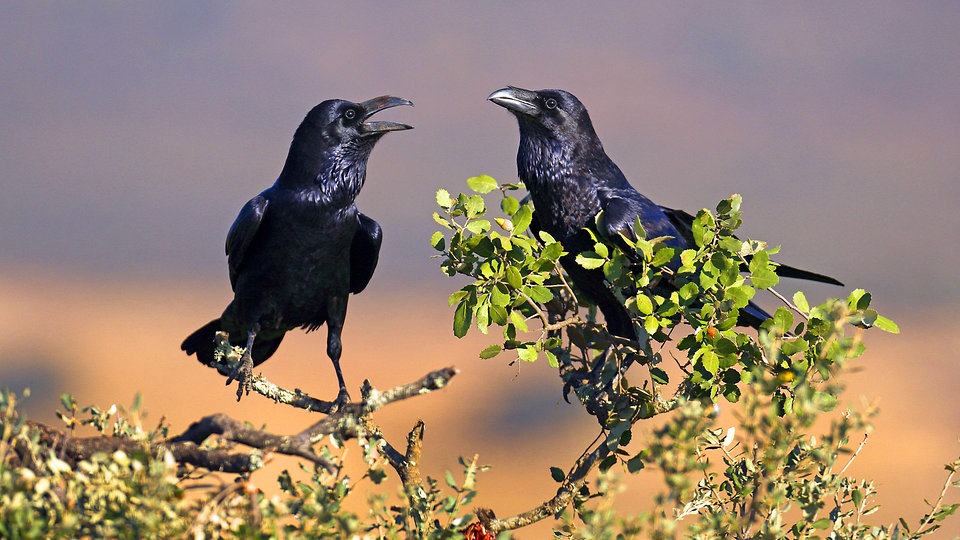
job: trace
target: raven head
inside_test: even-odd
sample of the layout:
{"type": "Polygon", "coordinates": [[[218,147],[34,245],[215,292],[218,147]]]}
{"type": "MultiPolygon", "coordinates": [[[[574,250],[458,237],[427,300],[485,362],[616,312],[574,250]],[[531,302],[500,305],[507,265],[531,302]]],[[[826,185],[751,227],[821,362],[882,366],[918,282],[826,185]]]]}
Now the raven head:
{"type": "Polygon", "coordinates": [[[311,109],[295,132],[286,162],[278,180],[281,184],[292,186],[302,186],[339,178],[343,179],[348,192],[355,196],[362,185],[367,161],[376,143],[386,132],[413,129],[407,124],[384,121],[369,121],[370,117],[382,110],[403,105],[414,105],[409,100],[390,96],[382,96],[358,103],[338,99],[326,100],[311,109]]]}
{"type": "Polygon", "coordinates": [[[358,103],[337,99],[325,101],[314,107],[307,115],[295,134],[294,139],[312,139],[311,134],[320,134],[326,146],[333,147],[352,142],[364,142],[371,145],[387,132],[412,129],[412,126],[400,123],[383,121],[373,122],[367,120],[377,112],[393,107],[404,105],[414,105],[409,100],[390,96],[382,96],[358,103]]]}
{"type": "Polygon", "coordinates": [[[509,86],[492,93],[487,99],[513,113],[518,120],[522,133],[546,136],[561,141],[568,141],[588,136],[596,137],[588,112],[581,102],[571,93],[558,89],[548,89],[535,91],[509,86]]]}

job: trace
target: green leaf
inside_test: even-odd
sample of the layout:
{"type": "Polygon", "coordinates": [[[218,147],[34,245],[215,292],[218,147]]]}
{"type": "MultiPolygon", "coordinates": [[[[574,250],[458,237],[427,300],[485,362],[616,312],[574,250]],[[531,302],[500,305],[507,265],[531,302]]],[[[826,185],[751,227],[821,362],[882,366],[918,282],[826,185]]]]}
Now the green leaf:
{"type": "Polygon", "coordinates": [[[438,205],[444,208],[448,208],[452,206],[453,202],[448,191],[444,189],[439,189],[436,194],[436,201],[438,205]]]}
{"type": "Polygon", "coordinates": [[[800,311],[806,314],[809,313],[810,309],[809,304],[803,292],[798,290],[793,296],[793,302],[800,311]]]}
{"type": "Polygon", "coordinates": [[[438,251],[443,251],[445,248],[445,240],[444,235],[439,231],[435,231],[431,237],[430,242],[431,246],[438,251]]]}
{"type": "Polygon", "coordinates": [[[635,242],[635,249],[640,252],[645,260],[651,260],[653,257],[653,244],[641,238],[635,242]]]}
{"type": "Polygon", "coordinates": [[[526,291],[529,296],[535,301],[540,303],[544,303],[548,302],[554,298],[553,293],[548,288],[541,285],[537,285],[529,288],[526,291]]]}
{"type": "Polygon", "coordinates": [[[517,311],[511,311],[509,315],[510,320],[519,331],[526,332],[530,331],[526,322],[526,321],[521,313],[517,311]]]}
{"type": "Polygon", "coordinates": [[[794,320],[793,314],[790,311],[783,307],[779,307],[775,312],[773,318],[775,326],[784,333],[789,332],[793,324],[794,320]]]}
{"type": "Polygon", "coordinates": [[[637,216],[634,221],[633,232],[637,239],[646,239],[647,234],[642,224],[642,222],[639,216],[637,216]]]}
{"type": "Polygon", "coordinates": [[[741,392],[739,388],[735,385],[725,385],[723,389],[723,395],[726,400],[731,403],[737,403],[741,396],[741,392]]]}
{"type": "Polygon", "coordinates": [[[506,287],[501,282],[491,289],[491,301],[494,305],[506,307],[511,301],[510,295],[506,287]]]}
{"type": "Polygon", "coordinates": [[[779,283],[779,277],[774,271],[764,268],[752,273],[750,277],[751,282],[755,288],[762,289],[767,289],[776,285],[779,283]]]}
{"type": "Polygon", "coordinates": [[[659,329],[660,325],[658,318],[656,316],[650,315],[645,318],[643,323],[644,329],[648,334],[653,334],[659,329]]]}
{"type": "Polygon", "coordinates": [[[562,244],[555,242],[546,245],[541,252],[541,258],[547,259],[553,261],[555,261],[559,259],[563,252],[562,244]]]}
{"type": "Polygon", "coordinates": [[[538,234],[539,239],[546,245],[557,242],[557,240],[551,235],[545,231],[541,230],[538,234]]]}
{"type": "Polygon", "coordinates": [[[557,356],[552,352],[548,350],[544,350],[545,354],[547,358],[548,363],[552,368],[556,368],[559,366],[559,362],[557,356]]]}
{"type": "Polygon", "coordinates": [[[490,311],[491,305],[488,300],[485,299],[479,302],[475,309],[475,317],[476,325],[479,331],[484,334],[488,334],[488,329],[490,318],[490,311]]]}
{"type": "Polygon", "coordinates": [[[605,260],[599,257],[595,252],[590,251],[586,251],[577,255],[575,261],[582,267],[586,269],[596,269],[601,267],[605,262],[605,260]]]}
{"type": "Polygon", "coordinates": [[[713,350],[705,350],[699,359],[702,367],[708,372],[713,375],[716,375],[719,368],[719,357],[713,350]]]}
{"type": "Polygon", "coordinates": [[[473,195],[466,199],[464,206],[465,208],[467,218],[472,219],[481,216],[485,211],[485,204],[482,198],[478,195],[473,195]]]}
{"type": "Polygon", "coordinates": [[[837,398],[831,394],[824,392],[816,392],[814,395],[814,401],[820,410],[826,412],[832,411],[837,405],[837,398]]]}
{"type": "Polygon", "coordinates": [[[850,293],[847,300],[848,304],[852,309],[863,310],[868,308],[872,298],[870,294],[860,287],[850,293]]]}
{"type": "Polygon", "coordinates": [[[894,334],[899,334],[900,330],[898,326],[895,322],[890,319],[880,315],[879,314],[874,322],[874,326],[886,332],[894,334]]]}
{"type": "Polygon", "coordinates": [[[735,286],[725,289],[726,297],[733,301],[735,307],[741,309],[747,306],[749,302],[755,294],[755,290],[753,287],[745,286],[735,286]]]}
{"type": "Polygon", "coordinates": [[[517,268],[513,266],[508,266],[505,270],[505,277],[508,284],[515,289],[520,289],[522,285],[522,276],[517,268]]]}
{"type": "Polygon", "coordinates": [[[617,457],[614,453],[605,458],[599,463],[598,467],[601,472],[604,472],[608,470],[617,463],[617,457]]]}
{"type": "Polygon", "coordinates": [[[688,282],[680,288],[678,293],[680,298],[685,301],[689,301],[693,299],[698,295],[700,290],[696,284],[691,282],[688,282]]]}
{"type": "Polygon", "coordinates": [[[632,474],[637,472],[643,469],[645,465],[642,458],[642,454],[637,454],[628,460],[626,464],[628,472],[632,474]]]}
{"type": "Polygon", "coordinates": [[[655,252],[651,265],[659,267],[667,264],[673,259],[676,253],[676,248],[664,247],[655,252]]]}
{"type": "Polygon", "coordinates": [[[470,291],[461,289],[451,294],[448,299],[448,305],[452,306],[470,295],[470,291]]]}
{"type": "Polygon", "coordinates": [[[638,312],[644,315],[649,315],[653,313],[653,305],[652,301],[649,297],[644,294],[638,294],[635,300],[636,307],[638,312]]]}
{"type": "Polygon", "coordinates": [[[859,509],[861,505],[863,498],[863,493],[858,490],[853,490],[851,493],[851,498],[853,503],[855,507],[859,509]]]}
{"type": "Polygon", "coordinates": [[[651,367],[649,370],[651,377],[655,383],[663,385],[669,383],[669,377],[666,371],[660,368],[655,367],[651,367]]]}
{"type": "Polygon", "coordinates": [[[701,247],[707,244],[712,240],[713,232],[711,229],[714,223],[714,218],[706,209],[702,209],[695,218],[692,223],[691,232],[697,246],[701,247]]]}
{"type": "Polygon", "coordinates": [[[538,354],[537,350],[531,345],[528,345],[524,347],[517,350],[519,359],[525,362],[533,362],[537,360],[538,354]]]}
{"type": "Polygon", "coordinates": [[[550,467],[550,473],[553,480],[557,482],[562,482],[566,477],[565,472],[561,469],[557,467],[550,467]]]}
{"type": "Polygon", "coordinates": [[[501,201],[501,209],[506,215],[511,216],[519,209],[519,203],[517,199],[511,196],[505,196],[501,201]]]}
{"type": "Polygon", "coordinates": [[[805,351],[809,348],[809,344],[802,338],[798,338],[791,341],[784,342],[781,347],[781,351],[785,356],[789,357],[800,352],[805,351]]]}
{"type": "Polygon", "coordinates": [[[955,504],[946,504],[941,507],[940,510],[933,514],[934,520],[939,521],[943,521],[948,517],[954,514],[960,507],[960,503],[955,504]]]}
{"type": "Polygon", "coordinates": [[[481,219],[473,220],[468,223],[465,228],[471,232],[475,234],[482,234],[489,230],[491,225],[489,220],[481,219]]]}
{"type": "Polygon", "coordinates": [[[498,355],[502,351],[502,347],[500,345],[494,344],[482,350],[479,355],[481,359],[489,359],[494,357],[498,355]]]}
{"type": "Polygon", "coordinates": [[[528,204],[521,206],[512,217],[512,221],[514,225],[514,231],[517,233],[521,233],[527,229],[532,221],[532,207],[528,204]]]}
{"type": "Polygon", "coordinates": [[[444,218],[440,216],[438,212],[433,212],[432,217],[436,223],[447,229],[451,229],[453,228],[449,222],[444,218]]]}
{"type": "Polygon", "coordinates": [[[832,523],[831,519],[827,518],[822,518],[811,523],[811,527],[815,529],[824,530],[830,527],[832,523]]]}
{"type": "Polygon", "coordinates": [[[507,322],[507,312],[505,307],[496,305],[490,305],[489,314],[490,320],[499,325],[505,325],[507,322]]]}
{"type": "Polygon", "coordinates": [[[467,179],[466,184],[474,191],[483,194],[488,193],[498,188],[498,184],[495,179],[487,175],[479,175],[467,179]]]}
{"type": "Polygon", "coordinates": [[[472,310],[466,301],[461,301],[457,307],[454,316],[454,323],[453,327],[454,335],[458,338],[464,337],[467,333],[470,327],[472,315],[472,310]]]}
{"type": "Polygon", "coordinates": [[[719,337],[714,344],[714,346],[717,352],[722,355],[732,355],[738,353],[738,348],[736,344],[731,340],[725,337],[719,337]]]}
{"type": "Polygon", "coordinates": [[[742,250],[743,242],[732,236],[726,236],[721,238],[718,242],[719,249],[730,254],[737,254],[742,250]]]}

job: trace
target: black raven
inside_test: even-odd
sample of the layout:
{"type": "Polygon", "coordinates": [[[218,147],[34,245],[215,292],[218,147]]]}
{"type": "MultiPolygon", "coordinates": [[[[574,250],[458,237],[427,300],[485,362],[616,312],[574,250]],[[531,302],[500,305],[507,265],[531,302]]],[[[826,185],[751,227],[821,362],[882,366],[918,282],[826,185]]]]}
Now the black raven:
{"type": "MultiPolygon", "coordinates": [[[[691,230],[693,216],[683,211],[659,206],[633,188],[619,168],[606,154],[584,106],[575,96],[563,90],[553,89],[533,91],[507,86],[492,93],[487,99],[509,111],[518,119],[520,136],[517,158],[518,175],[528,189],[536,211],[534,224],[562,242],[568,254],[560,261],[574,283],[602,311],[611,334],[635,340],[634,324],[624,306],[606,286],[601,270],[586,270],[574,261],[577,254],[592,247],[593,242],[583,229],[595,226],[595,217],[603,210],[602,236],[615,239],[622,233],[633,236],[633,224],[638,217],[649,238],[669,236],[666,245],[682,249],[695,245],[691,230]]],[[[839,280],[782,265],[778,267],[779,275],[841,285],[839,280]]],[[[740,314],[739,323],[755,327],[771,316],[751,302],[740,314]]]]}
{"type": "Polygon", "coordinates": [[[359,293],[368,285],[377,264],[382,237],[380,224],[358,211],[355,200],[364,184],[368,159],[377,141],[388,132],[412,128],[402,123],[367,121],[373,114],[391,107],[413,104],[402,98],[383,96],[359,103],[342,100],[327,100],[314,107],[296,130],[282,171],[275,183],[245,204],[227,234],[226,251],[234,298],[221,315],[186,338],[181,347],[188,355],[195,354],[204,365],[214,362],[215,334],[219,331],[229,332],[231,345],[247,347],[240,364],[226,383],[238,378],[238,399],[250,389],[253,367],[267,360],[277,349],[286,332],[299,327],[312,331],[327,323],[327,353],[334,366],[340,388],[336,403],[343,404],[349,397],[339,363],[341,352],[341,335],[349,293],[359,293]]]}

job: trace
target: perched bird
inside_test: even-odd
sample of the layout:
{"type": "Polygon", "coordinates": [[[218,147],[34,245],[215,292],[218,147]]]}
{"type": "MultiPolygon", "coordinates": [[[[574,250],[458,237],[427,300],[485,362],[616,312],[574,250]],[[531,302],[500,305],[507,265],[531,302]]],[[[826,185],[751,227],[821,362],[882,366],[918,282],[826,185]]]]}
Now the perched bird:
{"type": "MultiPolygon", "coordinates": [[[[535,210],[534,224],[562,242],[568,254],[561,259],[561,263],[576,285],[602,312],[611,333],[629,339],[636,339],[633,322],[624,306],[606,285],[602,271],[585,269],[574,261],[578,253],[592,248],[593,242],[583,229],[595,227],[595,217],[603,210],[600,234],[615,239],[622,233],[633,237],[634,222],[638,217],[649,238],[670,236],[665,245],[682,249],[696,246],[691,231],[693,216],[683,211],[659,206],[633,188],[617,165],[607,156],[586,109],[574,95],[559,89],[533,91],[507,86],[492,93],[487,99],[509,111],[518,119],[520,136],[517,158],[518,175],[529,191],[535,210]]],[[[839,281],[822,275],[782,265],[778,267],[778,275],[841,285],[839,281]]],[[[738,323],[755,327],[771,316],[752,302],[739,313],[738,323]]]]}
{"type": "Polygon", "coordinates": [[[252,385],[252,368],[273,356],[286,332],[299,327],[311,331],[327,324],[327,354],[334,364],[340,390],[335,404],[344,404],[349,398],[339,363],[342,348],[340,336],[346,313],[349,293],[359,293],[368,285],[377,264],[382,237],[380,224],[358,211],[355,200],[364,184],[368,159],[377,141],[387,132],[411,129],[407,124],[369,120],[372,115],[387,108],[413,104],[404,98],[383,96],[359,103],[342,100],[327,100],[314,107],[296,130],[284,165],[275,183],[245,204],[228,232],[226,243],[230,280],[235,296],[221,315],[186,338],[180,348],[209,366],[214,360],[215,334],[219,331],[229,332],[230,344],[247,347],[240,364],[226,382],[239,381],[238,400],[252,385]]]}

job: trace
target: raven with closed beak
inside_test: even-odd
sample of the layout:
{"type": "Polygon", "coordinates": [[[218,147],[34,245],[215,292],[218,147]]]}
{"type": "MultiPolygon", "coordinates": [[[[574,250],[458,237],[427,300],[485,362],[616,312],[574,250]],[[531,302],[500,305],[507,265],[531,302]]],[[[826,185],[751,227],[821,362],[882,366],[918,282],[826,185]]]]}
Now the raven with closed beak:
{"type": "MultiPolygon", "coordinates": [[[[595,218],[603,210],[600,235],[616,240],[621,233],[629,237],[634,236],[634,222],[638,217],[649,238],[668,236],[667,246],[683,249],[695,246],[691,228],[694,217],[683,211],[659,206],[633,188],[620,169],[606,154],[585,107],[574,95],[559,89],[533,91],[507,86],[492,93],[487,99],[509,111],[518,119],[520,136],[517,158],[518,176],[529,191],[535,210],[533,225],[547,232],[562,243],[567,254],[560,261],[576,286],[602,311],[610,333],[628,339],[636,339],[634,325],[625,307],[607,287],[601,269],[584,269],[575,260],[577,254],[592,248],[593,242],[583,229],[595,227],[595,218]]],[[[738,322],[756,328],[771,316],[752,302],[740,312],[738,322]]],[[[824,275],[779,265],[778,275],[841,285],[839,281],[824,275]]]]}
{"type": "Polygon", "coordinates": [[[227,331],[232,345],[247,347],[239,365],[226,382],[238,379],[238,401],[252,384],[252,369],[273,356],[286,332],[299,327],[311,331],[327,324],[327,354],[333,363],[339,384],[337,407],[350,400],[339,364],[342,349],[340,336],[346,314],[349,293],[359,293],[368,285],[377,264],[382,237],[380,224],[358,211],[355,201],[365,181],[368,158],[378,140],[388,132],[412,128],[402,123],[369,120],[373,114],[391,107],[413,104],[402,98],[383,96],[359,103],[342,100],[327,100],[312,108],[294,134],[286,161],[275,183],[245,204],[227,234],[226,252],[234,298],[221,315],[186,338],[181,347],[188,354],[208,365],[214,363],[215,333],[227,331]]]}

